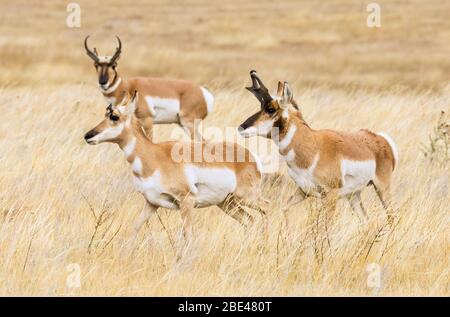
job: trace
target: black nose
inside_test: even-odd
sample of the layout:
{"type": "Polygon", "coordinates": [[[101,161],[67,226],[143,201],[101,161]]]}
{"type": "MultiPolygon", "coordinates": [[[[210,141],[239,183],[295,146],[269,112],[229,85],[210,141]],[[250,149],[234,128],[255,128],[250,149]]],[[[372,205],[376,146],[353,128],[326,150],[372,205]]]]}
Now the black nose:
{"type": "Polygon", "coordinates": [[[93,137],[97,134],[94,130],[91,130],[85,134],[84,138],[86,141],[93,137]]]}
{"type": "Polygon", "coordinates": [[[101,85],[105,85],[108,81],[108,77],[106,76],[101,76],[99,79],[99,84],[101,85]]]}
{"type": "Polygon", "coordinates": [[[238,132],[241,132],[247,129],[249,127],[244,124],[240,125],[238,128],[238,132]]]}

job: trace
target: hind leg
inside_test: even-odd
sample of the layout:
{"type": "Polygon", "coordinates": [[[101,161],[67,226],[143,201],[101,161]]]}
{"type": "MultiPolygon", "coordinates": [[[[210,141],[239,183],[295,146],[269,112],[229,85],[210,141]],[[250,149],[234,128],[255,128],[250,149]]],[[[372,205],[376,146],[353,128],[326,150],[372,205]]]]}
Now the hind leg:
{"type": "Polygon", "coordinates": [[[202,106],[203,102],[204,103],[202,94],[194,91],[190,91],[183,94],[180,100],[179,123],[181,126],[191,138],[193,140],[202,141],[202,137],[200,132],[199,127],[201,120],[205,118],[207,114],[207,109],[206,105],[202,106]]]}
{"type": "Polygon", "coordinates": [[[388,223],[392,223],[394,219],[394,212],[392,208],[391,194],[390,189],[390,185],[389,183],[377,182],[372,182],[372,184],[377,195],[382,205],[385,210],[387,215],[387,219],[388,223]]]}
{"type": "Polygon", "coordinates": [[[239,203],[235,196],[231,195],[229,197],[220,204],[218,206],[228,215],[240,223],[241,225],[246,226],[247,222],[251,222],[250,223],[254,221],[253,216],[251,215],[242,208],[239,203]]]}
{"type": "Polygon", "coordinates": [[[296,192],[289,198],[287,203],[286,204],[283,208],[283,212],[287,212],[287,210],[291,207],[300,203],[306,198],[306,195],[301,188],[297,187],[296,192]]]}
{"type": "Polygon", "coordinates": [[[236,193],[238,200],[242,205],[257,211],[263,216],[263,234],[266,239],[268,238],[268,226],[267,211],[269,207],[269,201],[265,200],[262,196],[259,187],[252,187],[250,188],[240,188],[236,193]]]}
{"type": "Polygon", "coordinates": [[[201,121],[202,120],[194,118],[186,117],[182,117],[180,114],[180,125],[186,133],[190,136],[191,140],[196,141],[202,141],[202,137],[200,133],[200,128],[199,128],[201,121]]]}
{"type": "Polygon", "coordinates": [[[362,202],[361,196],[361,192],[359,191],[345,197],[348,199],[348,200],[352,209],[357,215],[359,219],[363,222],[367,222],[368,217],[367,213],[362,202]]]}

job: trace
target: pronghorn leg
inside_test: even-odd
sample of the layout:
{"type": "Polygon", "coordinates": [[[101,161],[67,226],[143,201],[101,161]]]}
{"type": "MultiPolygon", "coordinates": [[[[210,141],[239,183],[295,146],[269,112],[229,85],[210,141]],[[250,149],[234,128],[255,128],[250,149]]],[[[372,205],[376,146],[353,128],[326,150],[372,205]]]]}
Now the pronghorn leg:
{"type": "Polygon", "coordinates": [[[261,198],[260,194],[255,194],[254,193],[255,197],[252,197],[252,196],[240,198],[239,202],[243,205],[247,207],[255,210],[259,212],[263,217],[263,234],[266,240],[268,239],[268,226],[267,211],[269,207],[269,201],[266,200],[261,198]]]}
{"type": "Polygon", "coordinates": [[[389,184],[385,184],[380,182],[374,183],[376,182],[372,182],[373,187],[387,214],[388,220],[388,222],[392,222],[393,218],[393,212],[391,208],[391,199],[390,188],[389,184]]]}
{"type": "Polygon", "coordinates": [[[124,246],[125,248],[121,251],[126,253],[125,249],[131,251],[137,240],[138,236],[138,234],[143,225],[147,222],[152,214],[156,213],[158,208],[155,206],[151,204],[146,200],[143,208],[141,212],[136,219],[133,226],[134,230],[133,236],[124,246]]]}
{"type": "Polygon", "coordinates": [[[287,212],[289,208],[300,203],[306,198],[306,194],[304,192],[301,188],[297,187],[296,191],[288,200],[286,204],[283,208],[283,212],[287,212]]]}
{"type": "Polygon", "coordinates": [[[368,218],[367,212],[366,211],[363,205],[361,197],[361,193],[362,192],[358,191],[356,192],[351,194],[347,196],[347,198],[353,211],[357,214],[358,218],[364,222],[366,222],[368,218]]]}
{"type": "Polygon", "coordinates": [[[157,211],[157,207],[151,204],[147,201],[146,201],[143,209],[135,221],[134,224],[135,240],[142,226],[145,222],[147,222],[151,215],[157,211]]]}
{"type": "Polygon", "coordinates": [[[196,141],[201,141],[203,140],[200,132],[200,126],[201,120],[196,118],[189,117],[183,116],[181,113],[179,117],[180,125],[189,136],[190,136],[191,140],[196,141]]]}
{"type": "Polygon", "coordinates": [[[189,241],[192,235],[192,231],[191,214],[194,207],[194,201],[193,197],[189,194],[185,196],[185,197],[180,203],[180,207],[181,215],[183,223],[183,234],[186,241],[189,241]]]}
{"type": "Polygon", "coordinates": [[[240,198],[240,203],[245,206],[258,211],[262,216],[266,216],[269,205],[269,201],[261,199],[256,200],[252,199],[248,199],[242,198],[241,200],[240,198]]]}
{"type": "Polygon", "coordinates": [[[245,227],[247,223],[248,222],[252,223],[254,220],[252,215],[251,215],[242,208],[237,200],[234,196],[229,196],[226,200],[219,205],[219,206],[226,214],[230,216],[237,221],[243,226],[245,227]]]}
{"type": "Polygon", "coordinates": [[[326,225],[330,222],[332,221],[336,214],[335,210],[336,212],[337,201],[339,197],[339,190],[335,189],[331,190],[327,193],[322,201],[325,214],[326,225]]]}

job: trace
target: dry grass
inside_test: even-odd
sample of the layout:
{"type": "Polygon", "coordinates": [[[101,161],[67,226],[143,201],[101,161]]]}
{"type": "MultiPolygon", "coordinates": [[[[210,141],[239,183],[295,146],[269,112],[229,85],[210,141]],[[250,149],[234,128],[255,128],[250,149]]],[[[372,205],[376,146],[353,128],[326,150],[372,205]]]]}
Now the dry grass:
{"type": "MultiPolygon", "coordinates": [[[[82,8],[82,29],[66,29],[64,4],[52,1],[9,1],[0,3],[0,57],[4,65],[0,74],[0,106],[2,117],[0,128],[0,295],[373,295],[450,295],[449,276],[449,164],[433,164],[423,156],[421,145],[428,145],[441,110],[449,110],[449,4],[433,1],[378,2],[382,5],[382,28],[377,30],[366,28],[365,2],[337,0],[329,5],[306,1],[287,1],[280,4],[270,1],[221,1],[213,8],[209,1],[193,1],[189,4],[137,1],[133,6],[117,1],[109,1],[110,6],[101,6],[99,1],[79,1],[82,8]],[[304,114],[313,127],[352,130],[362,127],[390,133],[400,148],[400,162],[394,175],[393,194],[397,217],[392,227],[387,227],[383,209],[370,188],[363,193],[370,215],[370,223],[363,227],[344,201],[340,202],[336,217],[325,232],[319,204],[311,199],[289,211],[287,228],[281,206],[296,187],[284,173],[277,182],[263,188],[272,202],[269,220],[270,233],[267,240],[263,238],[258,225],[245,230],[215,208],[196,210],[192,244],[178,262],[180,222],[178,213],[161,209],[142,232],[131,257],[123,246],[131,237],[131,224],[144,204],[143,198],[134,192],[128,166],[119,150],[113,145],[87,146],[81,136],[102,118],[105,103],[95,86],[94,71],[82,48],[82,38],[89,33],[94,34],[100,50],[113,49],[113,37],[102,39],[104,35],[119,34],[125,43],[120,65],[122,73],[191,78],[212,88],[216,96],[215,112],[206,119],[205,126],[236,126],[257,108],[256,101],[242,88],[248,79],[248,70],[254,68],[273,86],[278,79],[291,81],[304,114]],[[366,268],[370,262],[381,266],[381,288],[368,288],[366,268]],[[68,288],[69,266],[73,262],[81,267],[81,288],[68,288]]],[[[168,139],[174,125],[156,129],[157,140],[168,139]]]]}

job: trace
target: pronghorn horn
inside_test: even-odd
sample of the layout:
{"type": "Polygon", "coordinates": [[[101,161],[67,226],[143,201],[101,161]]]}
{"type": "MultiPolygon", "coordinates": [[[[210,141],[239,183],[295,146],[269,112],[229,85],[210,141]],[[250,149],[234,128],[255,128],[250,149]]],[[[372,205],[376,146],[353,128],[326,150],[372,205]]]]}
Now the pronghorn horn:
{"type": "Polygon", "coordinates": [[[252,71],[250,74],[253,82],[255,83],[255,80],[259,86],[257,88],[268,93],[268,90],[263,83],[259,77],[257,76],[256,71],[252,71]]]}
{"type": "MultiPolygon", "coordinates": [[[[88,46],[87,41],[90,36],[89,34],[88,36],[86,36],[84,43],[85,48],[88,56],[96,62],[99,62],[98,56],[94,53],[96,52],[91,51],[88,46]]],[[[95,48],[94,50],[96,51],[95,48]]]]}
{"type": "Polygon", "coordinates": [[[250,73],[252,81],[252,86],[250,87],[246,87],[246,89],[252,92],[259,101],[263,104],[268,101],[272,100],[272,98],[268,90],[257,75],[255,70],[250,71],[250,73]]]}
{"type": "Polygon", "coordinates": [[[119,45],[117,49],[116,50],[115,54],[113,56],[110,61],[110,64],[112,64],[116,62],[116,61],[119,57],[121,53],[121,48],[122,46],[120,38],[116,35],[116,37],[118,41],[119,45]]]}

